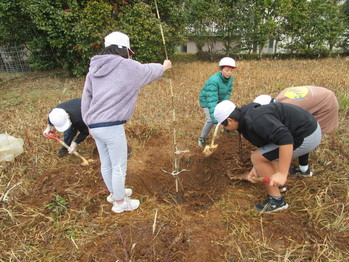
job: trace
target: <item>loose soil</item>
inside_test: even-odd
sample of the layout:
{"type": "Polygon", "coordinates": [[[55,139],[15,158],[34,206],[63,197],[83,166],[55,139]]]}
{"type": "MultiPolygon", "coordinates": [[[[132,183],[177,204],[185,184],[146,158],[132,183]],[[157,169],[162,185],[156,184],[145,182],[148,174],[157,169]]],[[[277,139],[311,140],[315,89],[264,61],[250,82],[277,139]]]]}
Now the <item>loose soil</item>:
{"type": "MultiPolygon", "coordinates": [[[[105,199],[108,193],[102,180],[98,154],[91,137],[83,145],[91,148],[93,161],[86,167],[80,165],[81,160],[74,156],[67,156],[57,165],[48,166],[40,178],[35,180],[17,200],[21,204],[37,209],[42,207],[42,221],[23,217],[22,224],[28,223],[28,227],[42,227],[39,234],[33,237],[42,241],[41,249],[54,251],[57,247],[68,251],[60,255],[63,260],[71,258],[70,250],[76,248],[75,255],[78,261],[165,261],[220,261],[229,260],[233,261],[242,256],[236,250],[242,250],[244,259],[257,256],[242,243],[238,243],[228,234],[237,231],[243,233],[246,228],[254,233],[256,238],[274,239],[271,248],[283,250],[289,243],[289,239],[302,244],[313,240],[309,236],[319,233],[313,232],[313,228],[301,223],[296,223],[299,214],[288,210],[265,218],[269,222],[264,222],[262,231],[260,222],[254,223],[239,221],[238,227],[234,229],[234,219],[246,219],[229,216],[229,210],[237,209],[251,218],[261,216],[253,211],[253,205],[264,199],[265,195],[262,183],[253,184],[236,178],[240,177],[251,169],[250,154],[254,148],[246,141],[242,139],[242,150],[239,150],[239,135],[230,133],[221,133],[217,140],[218,148],[211,156],[205,158],[200,147],[192,149],[181,158],[180,165],[182,172],[178,175],[180,179],[179,192],[175,190],[175,179],[172,175],[173,147],[170,140],[160,135],[152,137],[145,143],[144,150],[132,151],[128,164],[127,185],[133,189],[133,197],[141,200],[140,207],[137,211],[115,214],[110,210],[111,206],[105,199]],[[50,210],[47,206],[54,202],[57,195],[69,203],[54,219],[63,221],[67,218],[71,226],[62,226],[63,233],[60,238],[44,233],[54,211],[59,212],[58,207],[50,210]],[[79,234],[91,234],[88,238],[84,237],[79,240],[79,234]],[[228,251],[226,246],[236,246],[235,250],[228,251]],[[220,211],[225,204],[227,212],[220,211]],[[155,213],[157,213],[156,221],[154,229],[155,213]]],[[[345,248],[347,236],[338,235],[338,240],[345,248]]],[[[291,179],[288,186],[291,187],[298,180],[291,179]]]]}

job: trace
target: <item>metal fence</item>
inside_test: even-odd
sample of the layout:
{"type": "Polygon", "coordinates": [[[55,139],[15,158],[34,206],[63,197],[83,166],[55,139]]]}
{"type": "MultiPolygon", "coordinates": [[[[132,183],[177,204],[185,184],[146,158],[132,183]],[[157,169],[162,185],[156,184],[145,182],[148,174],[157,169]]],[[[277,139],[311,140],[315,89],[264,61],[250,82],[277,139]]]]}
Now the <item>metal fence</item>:
{"type": "Polygon", "coordinates": [[[17,73],[30,71],[31,70],[29,64],[28,57],[29,59],[29,50],[24,46],[11,46],[7,47],[0,47],[0,72],[13,73],[17,73]]]}

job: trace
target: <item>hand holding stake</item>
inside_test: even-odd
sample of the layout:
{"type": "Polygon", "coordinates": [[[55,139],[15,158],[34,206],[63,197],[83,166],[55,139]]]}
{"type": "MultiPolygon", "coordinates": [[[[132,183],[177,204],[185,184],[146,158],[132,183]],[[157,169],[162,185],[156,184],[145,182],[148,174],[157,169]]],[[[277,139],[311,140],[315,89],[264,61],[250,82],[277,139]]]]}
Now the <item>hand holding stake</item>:
{"type": "MultiPolygon", "coordinates": [[[[69,150],[70,148],[67,144],[60,139],[59,138],[55,132],[51,131],[48,133],[53,135],[44,135],[59,142],[66,148],[69,150]]],[[[73,149],[72,153],[79,157],[82,161],[83,161],[81,165],[85,166],[89,165],[89,162],[76,151],[74,150],[73,149]]]]}

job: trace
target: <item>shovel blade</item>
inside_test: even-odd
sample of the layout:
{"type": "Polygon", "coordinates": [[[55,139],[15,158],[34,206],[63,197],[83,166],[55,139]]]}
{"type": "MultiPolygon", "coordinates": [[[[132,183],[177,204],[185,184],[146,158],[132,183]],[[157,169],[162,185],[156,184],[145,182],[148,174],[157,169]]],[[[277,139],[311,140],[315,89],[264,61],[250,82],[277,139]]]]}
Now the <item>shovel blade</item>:
{"type": "Polygon", "coordinates": [[[205,147],[202,153],[207,157],[211,155],[212,153],[216,151],[218,145],[209,145],[205,146],[205,147]]]}
{"type": "Polygon", "coordinates": [[[88,166],[89,164],[89,162],[88,161],[84,161],[80,164],[83,166],[88,166]]]}

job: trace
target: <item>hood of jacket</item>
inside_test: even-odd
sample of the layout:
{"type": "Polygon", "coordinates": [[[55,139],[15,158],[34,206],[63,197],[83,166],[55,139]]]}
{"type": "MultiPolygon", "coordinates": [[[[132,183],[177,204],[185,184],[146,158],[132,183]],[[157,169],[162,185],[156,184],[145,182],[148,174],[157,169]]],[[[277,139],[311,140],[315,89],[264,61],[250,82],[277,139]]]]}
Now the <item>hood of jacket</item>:
{"type": "Polygon", "coordinates": [[[246,121],[245,116],[246,112],[250,110],[251,108],[255,108],[261,106],[260,104],[252,102],[252,103],[247,104],[242,106],[241,108],[240,115],[238,120],[239,124],[238,131],[240,133],[242,133],[242,130],[245,128],[244,125],[246,121]]]}
{"type": "Polygon", "coordinates": [[[94,77],[103,77],[107,75],[117,67],[125,58],[122,57],[118,55],[95,55],[91,60],[89,70],[90,74],[94,77]]]}

